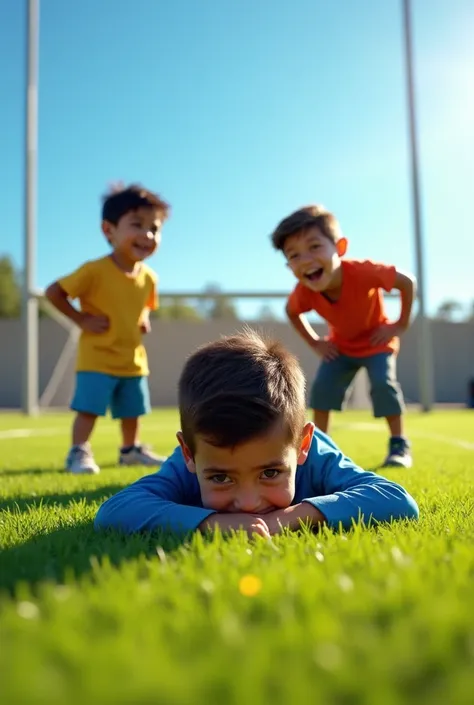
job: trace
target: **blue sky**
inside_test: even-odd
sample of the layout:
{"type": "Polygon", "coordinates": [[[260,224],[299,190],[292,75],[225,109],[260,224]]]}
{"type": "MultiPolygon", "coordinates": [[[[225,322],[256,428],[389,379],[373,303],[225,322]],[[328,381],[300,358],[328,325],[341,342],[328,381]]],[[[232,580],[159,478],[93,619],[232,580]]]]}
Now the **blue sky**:
{"type": "MultiPolygon", "coordinates": [[[[84,0],[79,1],[41,0],[38,243],[36,280],[39,287],[108,250],[99,230],[100,197],[111,180],[139,181],[162,194],[173,206],[172,218],[165,226],[162,249],[150,262],[160,275],[162,291],[200,290],[208,283],[219,283],[224,290],[290,290],[293,282],[280,257],[270,249],[268,235],[278,220],[297,206],[320,201],[335,212],[350,243],[350,256],[392,262],[405,269],[414,270],[400,0],[133,0],[84,0]]],[[[413,0],[428,304],[431,311],[446,297],[467,302],[474,298],[472,197],[474,178],[474,5],[471,0],[413,0]]],[[[4,211],[0,245],[21,267],[23,246],[24,1],[0,3],[0,189],[4,211]]]]}

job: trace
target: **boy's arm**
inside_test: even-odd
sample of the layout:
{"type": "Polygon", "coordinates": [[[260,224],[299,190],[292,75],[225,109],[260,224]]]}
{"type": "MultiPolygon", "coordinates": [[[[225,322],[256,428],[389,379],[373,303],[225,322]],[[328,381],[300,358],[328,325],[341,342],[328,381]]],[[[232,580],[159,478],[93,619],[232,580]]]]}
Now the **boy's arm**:
{"type": "Polygon", "coordinates": [[[80,267],[74,272],[64,277],[53,283],[46,289],[45,294],[48,300],[64,315],[71,320],[82,329],[94,333],[103,333],[109,328],[109,319],[104,315],[92,315],[84,312],[77,309],[71,304],[71,300],[78,298],[87,294],[93,284],[94,276],[94,267],[93,263],[87,262],[80,267]]]}
{"type": "Polygon", "coordinates": [[[375,473],[364,471],[343,454],[330,438],[317,430],[312,443],[317,445],[312,449],[304,471],[311,472],[313,486],[319,491],[317,496],[305,498],[301,503],[280,512],[281,517],[272,517],[270,528],[271,534],[275,518],[282,525],[294,529],[300,528],[300,520],[313,526],[323,523],[334,529],[340,528],[348,529],[356,522],[364,521],[366,525],[375,522],[386,522],[403,519],[417,519],[419,515],[417,503],[403,487],[375,473]],[[307,511],[305,505],[310,505],[307,511]]]}
{"type": "Polygon", "coordinates": [[[150,310],[147,306],[143,311],[141,317],[139,325],[141,333],[146,334],[151,332],[150,310]]]}
{"type": "Polygon", "coordinates": [[[288,301],[285,309],[287,317],[300,336],[304,339],[306,343],[312,347],[321,340],[321,339],[308,321],[304,313],[298,313],[294,311],[291,301],[288,301]]]}
{"type": "Polygon", "coordinates": [[[294,305],[290,297],[287,303],[285,311],[290,322],[297,332],[310,347],[320,356],[327,360],[335,359],[338,355],[337,347],[329,341],[320,338],[307,319],[305,313],[299,313],[294,310],[294,305]]]}
{"type": "Polygon", "coordinates": [[[196,530],[214,511],[191,504],[196,501],[193,477],[186,468],[179,448],[167,459],[158,472],[144,477],[105,501],[99,509],[94,521],[95,529],[118,529],[128,533],[143,531],[151,531],[158,528],[183,533],[196,530]]]}
{"type": "Polygon", "coordinates": [[[403,273],[397,270],[395,279],[394,288],[400,291],[401,299],[401,310],[399,318],[396,324],[402,333],[409,327],[411,314],[416,293],[416,278],[412,275],[403,273]]]}
{"type": "Polygon", "coordinates": [[[141,333],[146,334],[151,332],[151,323],[150,316],[151,312],[157,310],[159,305],[158,290],[157,286],[158,282],[158,276],[150,271],[150,279],[151,279],[149,295],[141,316],[139,325],[141,333]]]}
{"type": "Polygon", "coordinates": [[[45,294],[46,297],[51,304],[65,316],[71,320],[77,325],[81,327],[84,314],[70,303],[68,295],[57,281],[47,287],[45,294]]]}
{"type": "Polygon", "coordinates": [[[417,519],[419,515],[418,505],[411,495],[400,485],[372,472],[365,471],[344,455],[334,442],[324,434],[318,431],[313,440],[317,445],[317,452],[309,468],[316,486],[320,480],[322,491],[320,496],[304,499],[322,512],[329,527],[338,528],[340,524],[345,529],[350,528],[354,522],[363,521],[367,524],[374,522],[386,522],[403,519],[417,519]]]}
{"type": "Polygon", "coordinates": [[[416,280],[413,275],[404,273],[396,269],[394,283],[392,289],[400,290],[401,304],[401,309],[399,319],[392,323],[386,323],[375,330],[371,338],[372,345],[377,345],[389,342],[393,337],[397,337],[401,335],[406,331],[410,324],[410,319],[416,292],[416,280]]]}

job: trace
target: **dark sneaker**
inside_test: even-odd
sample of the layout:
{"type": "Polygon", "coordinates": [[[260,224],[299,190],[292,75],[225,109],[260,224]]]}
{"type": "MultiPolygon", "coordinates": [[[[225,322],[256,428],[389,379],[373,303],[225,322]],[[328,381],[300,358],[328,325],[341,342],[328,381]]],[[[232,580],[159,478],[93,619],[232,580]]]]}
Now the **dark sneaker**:
{"type": "Polygon", "coordinates": [[[411,468],[413,462],[408,441],[404,438],[392,437],[389,441],[389,452],[382,466],[383,467],[396,467],[411,468]]]}

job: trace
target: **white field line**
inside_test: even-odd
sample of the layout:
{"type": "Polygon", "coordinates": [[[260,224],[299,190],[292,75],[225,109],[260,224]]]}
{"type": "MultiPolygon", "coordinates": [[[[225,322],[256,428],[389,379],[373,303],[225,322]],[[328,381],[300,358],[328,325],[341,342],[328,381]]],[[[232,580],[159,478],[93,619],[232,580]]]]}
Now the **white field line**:
{"type": "MultiPolygon", "coordinates": [[[[32,429],[21,428],[5,430],[0,430],[0,440],[17,439],[43,436],[66,435],[70,434],[69,427],[60,428],[59,426],[54,428],[32,429]]],[[[98,435],[109,435],[118,433],[118,428],[117,424],[111,425],[107,425],[101,426],[99,423],[98,435]]],[[[164,425],[158,425],[152,428],[150,425],[143,424],[141,430],[149,434],[157,431],[161,433],[165,430],[170,430],[164,425]]]]}
{"type": "Polygon", "coordinates": [[[0,431],[0,440],[6,439],[25,438],[36,436],[52,436],[58,434],[64,430],[57,428],[35,429],[30,429],[18,428],[20,429],[15,429],[0,431]]]}
{"type": "MultiPolygon", "coordinates": [[[[443,443],[456,447],[462,448],[469,451],[474,451],[474,443],[469,442],[464,440],[451,437],[422,431],[415,430],[410,432],[410,436],[418,437],[443,443]]],[[[355,422],[353,423],[346,423],[338,424],[337,428],[346,428],[350,430],[371,431],[386,432],[385,426],[381,424],[369,422],[355,422]]]]}
{"type": "MultiPolygon", "coordinates": [[[[10,430],[0,431],[0,440],[35,437],[36,436],[51,436],[67,432],[64,428],[28,429],[20,428],[10,430]]],[[[462,448],[469,451],[474,451],[474,443],[469,442],[464,440],[415,430],[410,433],[410,435],[417,437],[440,442],[456,447],[462,448]]],[[[381,424],[369,422],[340,423],[336,428],[346,428],[350,430],[377,432],[385,432],[385,427],[381,424]]],[[[102,433],[116,433],[116,428],[107,428],[101,429],[102,433]]]]}

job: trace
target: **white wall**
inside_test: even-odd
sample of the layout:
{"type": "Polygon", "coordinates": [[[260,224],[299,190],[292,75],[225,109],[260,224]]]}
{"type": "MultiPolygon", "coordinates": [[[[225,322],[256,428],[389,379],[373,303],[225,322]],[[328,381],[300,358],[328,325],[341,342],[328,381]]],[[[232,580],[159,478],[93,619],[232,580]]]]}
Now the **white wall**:
{"type": "MultiPolygon", "coordinates": [[[[242,328],[242,322],[220,320],[199,322],[154,320],[153,330],[147,340],[151,369],[150,383],[153,406],[175,406],[177,381],[185,359],[197,346],[242,328]]],[[[433,336],[436,384],[435,398],[438,403],[465,403],[468,380],[474,376],[474,324],[433,322],[433,336]]],[[[18,408],[21,403],[21,376],[19,351],[21,347],[21,325],[19,321],[0,320],[0,408],[18,408]]],[[[68,333],[52,319],[40,319],[40,393],[44,390],[66,341],[68,333]]],[[[417,327],[415,323],[402,340],[402,348],[399,359],[399,378],[408,402],[418,402],[417,357],[417,327]]],[[[318,360],[313,353],[286,323],[274,322],[257,323],[252,321],[251,326],[270,332],[298,356],[310,384],[317,369],[318,360]]],[[[60,407],[67,406],[71,397],[74,381],[74,361],[70,360],[64,376],[51,402],[51,406],[60,407]]],[[[368,401],[365,376],[363,372],[357,380],[353,401],[359,407],[365,407],[368,401]]],[[[319,332],[324,331],[324,327],[320,327],[319,332]]]]}

